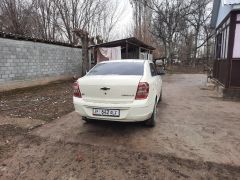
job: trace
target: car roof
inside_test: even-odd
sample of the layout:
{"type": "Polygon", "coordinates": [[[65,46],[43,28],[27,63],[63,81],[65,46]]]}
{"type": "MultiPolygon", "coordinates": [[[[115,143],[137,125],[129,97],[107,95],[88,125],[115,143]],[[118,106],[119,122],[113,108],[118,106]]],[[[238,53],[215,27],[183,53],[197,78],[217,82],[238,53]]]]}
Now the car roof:
{"type": "Polygon", "coordinates": [[[101,63],[108,63],[121,62],[135,62],[138,63],[136,62],[142,63],[146,61],[150,61],[150,60],[136,59],[124,59],[120,60],[112,60],[100,62],[101,63]]]}

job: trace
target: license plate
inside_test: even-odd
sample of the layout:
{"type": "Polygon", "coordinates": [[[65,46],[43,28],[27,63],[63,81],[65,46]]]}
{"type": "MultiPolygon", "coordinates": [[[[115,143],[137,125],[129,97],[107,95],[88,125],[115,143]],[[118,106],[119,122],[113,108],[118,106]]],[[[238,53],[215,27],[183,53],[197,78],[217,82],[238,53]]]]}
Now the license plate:
{"type": "Polygon", "coordinates": [[[120,110],[112,109],[99,109],[95,108],[94,110],[93,108],[93,115],[98,116],[103,116],[116,117],[120,117],[120,110]]]}

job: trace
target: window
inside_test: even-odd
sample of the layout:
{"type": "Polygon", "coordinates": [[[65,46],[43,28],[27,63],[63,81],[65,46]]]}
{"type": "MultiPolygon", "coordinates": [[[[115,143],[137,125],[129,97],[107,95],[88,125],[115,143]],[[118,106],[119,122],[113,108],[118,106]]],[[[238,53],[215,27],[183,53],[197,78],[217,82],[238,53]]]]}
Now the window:
{"type": "Polygon", "coordinates": [[[151,75],[153,76],[157,76],[157,74],[158,76],[157,71],[154,64],[152,63],[150,63],[150,67],[151,75]]]}
{"type": "Polygon", "coordinates": [[[219,59],[227,59],[228,51],[229,34],[229,26],[227,26],[223,29],[220,29],[218,32],[216,39],[216,58],[219,59]]]}
{"type": "Polygon", "coordinates": [[[222,42],[222,33],[219,33],[217,36],[217,41],[216,39],[217,42],[216,55],[219,60],[221,57],[222,42]]]}
{"type": "Polygon", "coordinates": [[[92,75],[143,75],[144,71],[144,62],[142,61],[138,62],[114,62],[102,63],[98,64],[91,70],[90,71],[87,75],[91,76],[92,75]]]}
{"type": "Polygon", "coordinates": [[[228,50],[229,36],[229,27],[227,27],[226,30],[226,37],[225,44],[226,42],[225,49],[225,59],[227,59],[228,54],[228,50]]]}
{"type": "Polygon", "coordinates": [[[239,21],[240,21],[240,14],[237,14],[236,20],[239,21]]]}
{"type": "Polygon", "coordinates": [[[227,25],[231,24],[230,23],[230,18],[228,18],[227,21],[227,25]]]}
{"type": "Polygon", "coordinates": [[[222,42],[221,40],[222,43],[221,48],[222,46],[221,51],[221,57],[219,58],[223,59],[224,58],[225,50],[225,30],[223,30],[222,33],[222,42]]]}
{"type": "Polygon", "coordinates": [[[233,58],[240,58],[240,24],[236,24],[235,36],[234,43],[233,54],[233,58]]]}

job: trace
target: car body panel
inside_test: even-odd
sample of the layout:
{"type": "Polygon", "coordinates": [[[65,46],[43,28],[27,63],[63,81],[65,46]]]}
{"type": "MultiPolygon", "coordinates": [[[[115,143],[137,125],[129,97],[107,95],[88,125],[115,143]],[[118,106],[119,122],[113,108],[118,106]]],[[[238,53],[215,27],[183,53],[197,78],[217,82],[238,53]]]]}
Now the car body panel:
{"type": "Polygon", "coordinates": [[[152,61],[144,60],[120,60],[118,61],[109,61],[103,63],[126,62],[144,62],[144,71],[143,75],[139,76],[119,75],[103,75],[89,76],[87,75],[81,78],[77,81],[80,87],[80,90],[82,94],[82,98],[73,97],[73,101],[75,109],[81,116],[92,119],[129,122],[144,121],[150,118],[152,114],[155,103],[159,100],[161,92],[162,86],[162,80],[160,75],[152,76],[150,69],[149,63],[152,63],[152,61]],[[136,100],[135,97],[137,89],[139,82],[147,82],[149,85],[149,93],[147,98],[143,100],[136,100]],[[93,108],[105,109],[120,110],[120,117],[99,116],[93,115],[93,108]]]}
{"type": "Polygon", "coordinates": [[[135,98],[135,94],[137,90],[138,83],[139,83],[142,77],[143,76],[119,76],[113,75],[115,76],[91,76],[80,79],[77,81],[80,85],[80,90],[82,94],[82,98],[87,102],[103,102],[120,103],[124,103],[133,102],[135,98]]]}

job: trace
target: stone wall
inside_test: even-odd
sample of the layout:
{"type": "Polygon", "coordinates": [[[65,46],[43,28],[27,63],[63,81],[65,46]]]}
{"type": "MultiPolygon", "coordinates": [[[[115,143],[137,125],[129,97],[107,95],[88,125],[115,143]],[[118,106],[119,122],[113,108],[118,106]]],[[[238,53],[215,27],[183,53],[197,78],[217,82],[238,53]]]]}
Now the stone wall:
{"type": "Polygon", "coordinates": [[[52,77],[56,77],[60,76],[62,77],[66,76],[79,75],[81,74],[82,58],[82,50],[79,48],[70,47],[52,44],[41,43],[37,42],[25,41],[2,38],[0,38],[0,86],[9,83],[30,80],[40,79],[52,77]]]}

